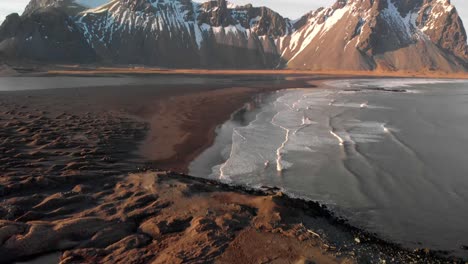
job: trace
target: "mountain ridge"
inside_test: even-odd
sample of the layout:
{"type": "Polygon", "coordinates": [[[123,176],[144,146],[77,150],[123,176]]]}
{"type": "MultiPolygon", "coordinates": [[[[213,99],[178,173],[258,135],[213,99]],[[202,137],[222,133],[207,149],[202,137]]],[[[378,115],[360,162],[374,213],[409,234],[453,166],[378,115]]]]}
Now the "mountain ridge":
{"type": "Polygon", "coordinates": [[[32,0],[21,17],[8,17],[0,28],[0,55],[7,59],[29,59],[47,62],[90,62],[113,64],[137,64],[175,68],[233,68],[246,69],[281,68],[315,70],[437,71],[454,72],[468,70],[468,52],[466,32],[454,6],[447,0],[337,0],[333,6],[311,11],[295,22],[266,7],[254,7],[250,5],[233,5],[224,0],[196,3],[189,0],[109,0],[102,6],[103,1],[85,1],[88,6],[83,5],[83,0],[32,0]],[[73,26],[67,27],[54,26],[47,22],[53,17],[73,26]],[[53,28],[57,39],[46,39],[48,28],[53,28]],[[74,43],[81,43],[72,49],[66,43],[67,38],[72,38],[74,43]],[[54,45],[60,50],[68,50],[73,56],[54,51],[54,45]],[[41,18],[40,14],[53,14],[46,18],[41,18]],[[34,45],[48,48],[34,49],[34,45]],[[61,30],[66,31],[61,35],[57,32],[61,30]],[[31,24],[40,27],[35,29],[31,24]]]}

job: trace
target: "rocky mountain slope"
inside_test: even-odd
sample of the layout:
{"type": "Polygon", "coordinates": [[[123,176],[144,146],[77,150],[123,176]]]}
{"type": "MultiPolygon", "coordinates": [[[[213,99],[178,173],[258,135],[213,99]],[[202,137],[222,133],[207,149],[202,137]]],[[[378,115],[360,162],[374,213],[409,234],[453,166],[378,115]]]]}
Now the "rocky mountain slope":
{"type": "Polygon", "coordinates": [[[465,69],[468,56],[466,32],[454,6],[447,0],[350,0],[346,1],[337,1],[333,7],[315,11],[302,18],[304,25],[291,35],[282,39],[281,45],[283,52],[283,58],[288,61],[288,66],[292,68],[352,70],[432,70],[455,71],[465,69]]]}
{"type": "Polygon", "coordinates": [[[21,17],[17,14],[12,14],[7,17],[0,29],[0,57],[9,60],[25,59],[37,61],[89,62],[96,61],[96,56],[94,51],[85,39],[81,31],[75,23],[69,16],[57,9],[47,8],[39,9],[30,15],[21,17]]]}
{"type": "Polygon", "coordinates": [[[307,14],[297,21],[292,21],[265,7],[237,6],[222,0],[211,1],[199,4],[188,0],[32,0],[22,16],[10,16],[0,28],[0,56],[14,58],[52,62],[94,62],[114,64],[141,64],[167,67],[234,68],[271,68],[286,67],[296,69],[331,70],[346,70],[419,71],[436,70],[452,72],[467,70],[468,53],[466,32],[454,6],[447,0],[338,0],[331,8],[322,8],[307,14]]]}

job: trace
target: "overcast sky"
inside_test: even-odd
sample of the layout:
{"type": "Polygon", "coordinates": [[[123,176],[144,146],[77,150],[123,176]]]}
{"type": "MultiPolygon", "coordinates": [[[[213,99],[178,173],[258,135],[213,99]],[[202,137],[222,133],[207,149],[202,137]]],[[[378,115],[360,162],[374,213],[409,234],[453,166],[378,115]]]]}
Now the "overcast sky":
{"type": "MultiPolygon", "coordinates": [[[[302,15],[321,6],[329,6],[336,0],[230,0],[232,3],[241,4],[251,3],[257,6],[268,6],[283,15],[292,19],[298,18],[302,15]]],[[[30,0],[0,0],[0,21],[2,21],[6,15],[14,12],[21,13],[29,1],[30,0]]],[[[468,0],[452,0],[461,15],[464,22],[468,25],[468,0]]],[[[199,0],[198,2],[203,2],[199,0]]]]}

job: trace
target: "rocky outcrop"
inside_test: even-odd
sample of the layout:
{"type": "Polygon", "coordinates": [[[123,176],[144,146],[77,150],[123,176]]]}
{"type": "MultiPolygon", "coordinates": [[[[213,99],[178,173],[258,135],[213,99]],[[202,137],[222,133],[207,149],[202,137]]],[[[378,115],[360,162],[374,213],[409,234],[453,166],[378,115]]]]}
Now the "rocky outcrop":
{"type": "Polygon", "coordinates": [[[450,72],[466,71],[468,64],[467,36],[461,20],[454,6],[447,0],[337,0],[333,6],[311,12],[294,22],[265,7],[237,6],[222,0],[209,1],[200,4],[187,0],[97,0],[93,1],[71,0],[32,0],[22,17],[10,18],[0,30],[9,34],[0,34],[0,51],[11,54],[15,57],[44,61],[67,60],[71,62],[92,58],[89,54],[90,48],[95,55],[95,62],[114,64],[139,64],[178,68],[272,68],[285,67],[293,69],[324,70],[438,71],[450,72]],[[63,20],[61,25],[45,24],[40,27],[44,31],[54,31],[55,35],[67,37],[53,43],[61,43],[72,38],[80,47],[73,47],[66,44],[58,45],[56,55],[52,52],[34,48],[22,53],[16,50],[24,50],[23,45],[24,30],[14,25],[50,12],[57,22],[63,20]],[[65,59],[62,53],[63,48],[85,56],[71,56],[65,59]]]}

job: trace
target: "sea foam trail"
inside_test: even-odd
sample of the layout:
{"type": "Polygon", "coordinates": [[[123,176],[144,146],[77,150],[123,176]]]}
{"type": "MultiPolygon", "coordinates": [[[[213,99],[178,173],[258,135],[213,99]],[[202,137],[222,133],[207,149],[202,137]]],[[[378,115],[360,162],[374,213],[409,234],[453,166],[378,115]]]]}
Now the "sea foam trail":
{"type": "Polygon", "coordinates": [[[418,171],[417,174],[418,177],[436,191],[438,189],[437,184],[436,184],[431,180],[427,177],[425,177],[426,166],[421,157],[408,145],[401,140],[400,141],[399,137],[384,125],[382,125],[383,130],[384,129],[391,139],[394,142],[406,152],[409,156],[415,160],[415,165],[418,171]]]}
{"type": "Polygon", "coordinates": [[[359,145],[355,141],[352,134],[345,129],[341,132],[342,136],[338,135],[335,128],[331,127],[330,133],[337,138],[344,153],[345,157],[342,161],[342,164],[346,171],[352,175],[357,181],[359,185],[359,188],[369,201],[373,201],[382,200],[382,197],[373,193],[372,190],[377,190],[383,188],[375,181],[379,172],[391,178],[388,173],[376,167],[366,155],[359,150],[359,145]],[[359,166],[352,166],[353,162],[355,164],[359,164],[359,166]]]}
{"type": "Polygon", "coordinates": [[[423,162],[422,161],[419,157],[417,153],[409,146],[398,138],[394,133],[383,124],[382,127],[383,130],[389,135],[393,142],[394,142],[403,149],[409,154],[413,157],[423,166],[423,162]]]}
{"type": "Polygon", "coordinates": [[[276,152],[277,156],[277,161],[276,159],[277,167],[277,171],[279,172],[283,171],[282,160],[282,152],[284,148],[289,140],[289,138],[290,130],[285,128],[281,126],[280,126],[281,128],[286,130],[286,132],[285,139],[281,145],[277,150],[276,152]]]}
{"type": "MultiPolygon", "coordinates": [[[[284,139],[280,145],[276,150],[276,168],[278,172],[282,172],[284,170],[283,161],[283,155],[284,149],[289,141],[290,139],[291,130],[286,127],[275,122],[275,120],[281,113],[281,111],[278,111],[273,117],[270,122],[273,125],[280,128],[285,131],[285,135],[284,139]]],[[[288,104],[281,99],[283,98],[280,98],[276,101],[283,104],[287,107],[292,111],[299,112],[300,110],[299,108],[295,108],[301,103],[302,99],[297,100],[293,103],[293,107],[292,107],[288,104]]],[[[302,120],[303,125],[310,125],[305,123],[309,123],[308,118],[304,117],[303,118],[303,122],[302,120]]],[[[295,133],[297,132],[296,130],[295,133]]]]}
{"type": "MultiPolygon", "coordinates": [[[[219,180],[224,181],[229,181],[231,180],[229,176],[227,175],[225,175],[224,170],[230,161],[234,153],[234,146],[232,143],[229,156],[226,160],[219,168],[219,180]]],[[[236,129],[233,129],[232,140],[232,142],[235,142],[235,138],[234,140],[235,135],[241,136],[240,137],[244,140],[246,140],[246,138],[241,135],[236,129]]]]}
{"type": "Polygon", "coordinates": [[[236,130],[238,129],[233,129],[233,132],[243,139],[245,142],[247,140],[244,136],[239,133],[240,132],[236,130]]]}
{"type": "Polygon", "coordinates": [[[279,172],[283,171],[282,159],[283,153],[282,155],[283,150],[288,142],[289,140],[290,130],[287,128],[278,124],[274,121],[276,117],[281,113],[279,111],[272,119],[270,123],[275,126],[280,128],[285,131],[285,136],[284,140],[281,145],[277,148],[276,153],[277,158],[276,159],[277,171],[279,172]]]}
{"type": "Polygon", "coordinates": [[[339,145],[342,146],[344,145],[344,140],[337,134],[332,130],[330,130],[330,134],[332,135],[339,141],[339,145]]]}
{"type": "Polygon", "coordinates": [[[219,177],[220,180],[229,180],[229,179],[224,173],[224,168],[227,166],[229,159],[227,161],[220,166],[219,173],[220,174],[219,177]]]}

